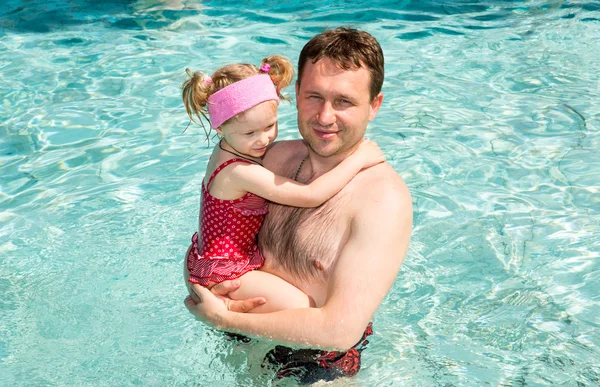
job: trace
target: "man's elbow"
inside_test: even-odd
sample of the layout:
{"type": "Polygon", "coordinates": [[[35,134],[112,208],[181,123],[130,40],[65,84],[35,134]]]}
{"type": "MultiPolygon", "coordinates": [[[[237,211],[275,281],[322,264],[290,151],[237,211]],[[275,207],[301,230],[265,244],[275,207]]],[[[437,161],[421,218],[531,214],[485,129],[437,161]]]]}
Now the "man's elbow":
{"type": "Polygon", "coordinates": [[[350,349],[358,344],[361,340],[364,334],[364,329],[341,329],[336,333],[331,335],[331,341],[330,345],[331,349],[338,351],[346,352],[350,349]]]}

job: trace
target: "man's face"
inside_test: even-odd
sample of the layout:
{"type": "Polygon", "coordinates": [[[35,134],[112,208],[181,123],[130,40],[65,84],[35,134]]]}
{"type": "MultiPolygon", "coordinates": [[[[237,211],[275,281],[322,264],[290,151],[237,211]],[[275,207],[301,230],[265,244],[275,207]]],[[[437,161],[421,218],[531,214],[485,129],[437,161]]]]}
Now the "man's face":
{"type": "Polygon", "coordinates": [[[296,95],[299,131],[310,147],[318,155],[324,157],[343,155],[347,155],[354,149],[364,136],[367,125],[375,116],[384,97],[381,93],[371,102],[369,94],[370,76],[368,70],[363,67],[351,70],[343,70],[339,68],[328,58],[323,58],[314,64],[309,60],[305,65],[303,76],[300,86],[296,85],[296,95]]]}

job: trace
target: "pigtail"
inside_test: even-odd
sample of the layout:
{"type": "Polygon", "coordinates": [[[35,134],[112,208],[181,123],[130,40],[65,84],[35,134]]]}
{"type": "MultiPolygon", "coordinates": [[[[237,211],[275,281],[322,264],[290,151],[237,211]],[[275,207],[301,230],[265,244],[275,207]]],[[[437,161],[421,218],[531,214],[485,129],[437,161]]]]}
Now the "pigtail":
{"type": "Polygon", "coordinates": [[[193,72],[189,69],[186,68],[186,72],[189,78],[182,84],[182,99],[188,115],[190,119],[190,123],[193,122],[202,126],[208,140],[210,132],[210,120],[208,117],[208,107],[207,109],[209,95],[213,93],[213,85],[210,77],[201,72],[193,72]],[[204,124],[203,119],[209,123],[209,129],[207,130],[204,124]]]}
{"type": "Polygon", "coordinates": [[[277,55],[263,59],[260,68],[250,64],[232,64],[221,67],[213,73],[212,77],[200,72],[193,72],[187,68],[186,71],[188,78],[182,85],[182,97],[185,108],[190,120],[189,126],[193,122],[201,126],[207,137],[207,141],[210,141],[210,136],[212,125],[209,115],[208,104],[209,97],[216,92],[234,83],[261,73],[268,74],[276,88],[278,97],[290,101],[280,93],[281,89],[288,86],[292,81],[294,74],[293,66],[287,58],[277,55]],[[205,125],[206,121],[209,125],[208,130],[205,125]]]}
{"type": "Polygon", "coordinates": [[[289,101],[289,99],[281,94],[281,90],[291,84],[294,76],[294,69],[292,63],[285,57],[278,55],[273,55],[265,58],[261,61],[261,70],[267,63],[269,66],[268,74],[276,87],[277,93],[280,98],[289,101]]]}

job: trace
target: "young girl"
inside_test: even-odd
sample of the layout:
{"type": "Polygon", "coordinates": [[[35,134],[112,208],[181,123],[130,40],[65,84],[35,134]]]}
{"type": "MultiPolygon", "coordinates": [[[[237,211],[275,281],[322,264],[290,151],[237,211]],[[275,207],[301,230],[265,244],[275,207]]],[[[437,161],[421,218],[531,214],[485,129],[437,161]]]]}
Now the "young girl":
{"type": "MultiPolygon", "coordinates": [[[[251,311],[261,313],[290,308],[310,307],[311,302],[306,294],[275,275],[255,270],[263,265],[264,259],[256,244],[256,237],[268,208],[268,201],[299,207],[317,207],[341,190],[360,170],[384,161],[384,157],[376,144],[364,141],[356,151],[332,170],[306,185],[274,174],[261,165],[261,159],[277,135],[277,108],[281,95],[281,89],[289,85],[293,77],[293,66],[285,57],[272,56],[262,60],[260,68],[250,64],[231,64],[218,69],[212,76],[186,70],[191,77],[183,84],[183,101],[191,121],[206,119],[221,138],[210,157],[202,187],[202,199],[199,220],[199,231],[192,236],[192,244],[187,255],[187,269],[189,273],[189,282],[207,286],[226,280],[240,278],[241,284],[239,289],[229,294],[232,299],[246,299],[263,296],[267,302],[251,311]]],[[[192,298],[196,294],[190,290],[192,298]]]]}

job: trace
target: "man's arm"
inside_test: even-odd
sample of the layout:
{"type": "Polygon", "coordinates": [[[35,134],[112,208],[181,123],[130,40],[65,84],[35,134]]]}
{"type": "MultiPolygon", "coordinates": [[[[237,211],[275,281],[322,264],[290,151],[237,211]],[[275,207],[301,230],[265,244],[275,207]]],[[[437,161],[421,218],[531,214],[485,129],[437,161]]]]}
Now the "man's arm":
{"type": "Polygon", "coordinates": [[[412,210],[411,199],[407,189],[403,183],[381,181],[368,192],[353,199],[353,203],[360,203],[360,208],[352,219],[350,236],[330,273],[329,286],[326,302],[321,308],[290,309],[266,314],[246,314],[230,312],[210,291],[199,287],[194,287],[204,301],[199,304],[185,302],[192,313],[221,329],[269,338],[278,341],[316,347],[346,350],[358,342],[370,320],[394,282],[408,248],[412,224],[412,210]]]}

